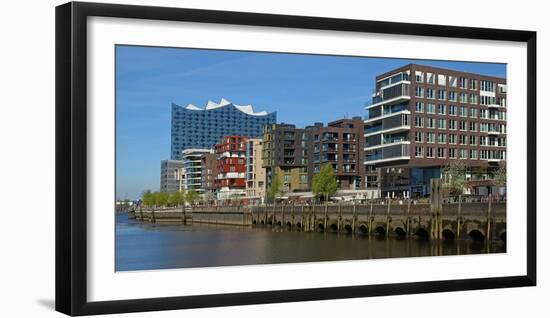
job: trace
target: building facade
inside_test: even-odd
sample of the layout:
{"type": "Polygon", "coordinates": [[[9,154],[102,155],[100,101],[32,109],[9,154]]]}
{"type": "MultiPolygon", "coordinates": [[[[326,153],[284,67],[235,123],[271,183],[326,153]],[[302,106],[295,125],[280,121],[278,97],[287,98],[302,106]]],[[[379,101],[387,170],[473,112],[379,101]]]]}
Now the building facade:
{"type": "Polygon", "coordinates": [[[204,189],[205,193],[212,193],[216,191],[215,183],[215,179],[218,175],[217,164],[217,155],[214,153],[206,153],[201,156],[201,187],[204,189]]]}
{"type": "Polygon", "coordinates": [[[383,194],[400,195],[424,196],[429,193],[429,179],[441,177],[442,168],[453,160],[462,160],[470,167],[481,167],[492,169],[506,159],[506,80],[502,78],[414,64],[410,64],[376,76],[376,86],[371,105],[367,106],[368,117],[365,121],[365,165],[372,166],[380,168],[380,186],[383,194]]]}
{"type": "Polygon", "coordinates": [[[262,126],[268,124],[276,122],[276,112],[268,113],[264,111],[260,112],[254,112],[252,105],[236,105],[224,99],[217,103],[209,101],[204,109],[190,104],[186,106],[180,106],[173,103],[171,114],[171,160],[182,160],[182,151],[191,148],[212,149],[222,136],[234,135],[252,137],[258,137],[262,135],[262,126]]]}
{"type": "Polygon", "coordinates": [[[245,196],[246,180],[245,171],[246,173],[246,155],[248,138],[240,136],[225,136],[214,146],[217,157],[217,175],[215,179],[215,187],[217,190],[218,199],[228,199],[245,196]]]}
{"type": "Polygon", "coordinates": [[[265,202],[266,188],[265,181],[266,183],[266,170],[263,166],[262,153],[263,142],[262,139],[249,139],[247,143],[246,160],[246,197],[260,202],[261,203],[265,202]]]}
{"type": "Polygon", "coordinates": [[[160,175],[160,190],[164,192],[169,192],[180,191],[183,186],[183,175],[184,165],[183,161],[173,160],[161,160],[160,175]]]}
{"type": "Polygon", "coordinates": [[[202,149],[190,148],[183,151],[182,150],[183,173],[183,190],[193,190],[201,194],[204,192],[204,188],[202,186],[202,163],[201,159],[203,155],[213,153],[213,150],[209,149],[202,149]]]}
{"type": "Polygon", "coordinates": [[[266,187],[269,188],[274,177],[282,178],[282,192],[289,192],[304,191],[309,189],[307,165],[307,135],[304,129],[298,128],[294,125],[281,123],[283,124],[273,124],[264,126],[262,154],[263,167],[266,169],[266,187]]]}
{"type": "Polygon", "coordinates": [[[363,163],[364,157],[364,125],[363,120],[359,117],[355,117],[351,119],[342,119],[328,123],[327,127],[321,123],[317,123],[312,126],[306,127],[307,139],[308,169],[308,183],[310,188],[312,187],[313,177],[326,164],[331,164],[336,176],[339,190],[365,190],[365,167],[363,163]]]}

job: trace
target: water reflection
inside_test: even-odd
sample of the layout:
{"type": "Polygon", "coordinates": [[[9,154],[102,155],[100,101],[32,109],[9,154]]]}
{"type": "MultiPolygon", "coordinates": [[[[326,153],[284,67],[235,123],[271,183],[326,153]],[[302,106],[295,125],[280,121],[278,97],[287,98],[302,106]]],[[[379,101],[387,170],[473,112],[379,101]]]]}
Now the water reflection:
{"type": "Polygon", "coordinates": [[[162,225],[142,223],[127,219],[126,215],[117,215],[116,224],[116,271],[238,265],[266,264],[342,260],[371,259],[399,257],[458,255],[488,253],[501,253],[506,251],[506,244],[500,240],[491,242],[464,240],[433,240],[398,238],[386,239],[382,236],[370,238],[364,235],[352,235],[344,233],[304,233],[277,229],[237,227],[206,225],[162,225]]]}

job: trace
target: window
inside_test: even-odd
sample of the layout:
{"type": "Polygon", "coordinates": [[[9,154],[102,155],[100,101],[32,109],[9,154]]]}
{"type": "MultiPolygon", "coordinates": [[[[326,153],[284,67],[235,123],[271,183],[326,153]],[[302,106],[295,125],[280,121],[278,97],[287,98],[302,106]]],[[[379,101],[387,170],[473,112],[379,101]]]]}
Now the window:
{"type": "Polygon", "coordinates": [[[465,93],[461,92],[458,95],[458,101],[461,103],[467,103],[467,96],[469,96],[465,93]]]}
{"type": "Polygon", "coordinates": [[[440,129],[446,129],[446,120],[444,119],[438,119],[437,128],[440,129]]]}
{"type": "Polygon", "coordinates": [[[467,150],[465,149],[460,149],[460,159],[465,159],[469,158],[467,157],[468,153],[467,155],[467,150]]]}
{"type": "Polygon", "coordinates": [[[473,149],[468,152],[470,152],[469,155],[470,159],[477,159],[477,150],[473,150],[473,149]]]}
{"type": "Polygon", "coordinates": [[[487,115],[488,113],[486,109],[480,109],[479,112],[479,118],[487,119],[488,117],[487,115]]]}
{"type": "Polygon", "coordinates": [[[434,156],[434,148],[430,147],[426,147],[426,157],[429,158],[433,158],[434,156]]]}
{"type": "Polygon", "coordinates": [[[431,132],[427,132],[426,135],[426,142],[429,143],[435,143],[435,133],[431,132]]]}
{"type": "Polygon", "coordinates": [[[415,146],[415,157],[419,158],[423,157],[423,147],[421,147],[417,146],[416,148],[415,146]]]}
{"type": "Polygon", "coordinates": [[[477,145],[477,136],[473,135],[470,135],[469,138],[469,144],[472,145],[477,145]]]}
{"type": "Polygon", "coordinates": [[[491,81],[485,80],[480,80],[480,90],[483,91],[491,92],[495,92],[495,83],[491,81]]]}
{"type": "Polygon", "coordinates": [[[431,88],[426,88],[426,98],[430,99],[434,99],[435,98],[434,95],[434,90],[431,88]]]}
{"type": "Polygon", "coordinates": [[[435,74],[431,73],[426,73],[426,82],[429,84],[435,84],[435,74]]]}
{"type": "Polygon", "coordinates": [[[457,114],[457,106],[455,105],[450,105],[448,109],[448,114],[451,115],[456,116],[457,114]]]}
{"type": "Polygon", "coordinates": [[[469,108],[469,117],[473,118],[477,118],[477,109],[475,108],[471,108],[473,107],[469,108]]]}
{"type": "Polygon", "coordinates": [[[445,115],[446,111],[446,105],[444,104],[438,104],[438,109],[437,113],[441,115],[445,115]]]}
{"type": "Polygon", "coordinates": [[[488,145],[487,140],[487,136],[480,136],[479,139],[479,145],[482,146],[486,146],[488,145]]]}
{"type": "Polygon", "coordinates": [[[477,123],[472,121],[470,121],[469,124],[469,131],[473,131],[473,132],[477,131],[477,123]]]}
{"type": "Polygon", "coordinates": [[[446,134],[438,134],[437,139],[437,143],[441,144],[445,144],[446,142],[446,134]]]}
{"type": "Polygon", "coordinates": [[[455,144],[457,143],[457,139],[456,134],[449,134],[449,138],[448,140],[449,144],[455,144]]]}
{"type": "Polygon", "coordinates": [[[480,123],[480,132],[488,132],[488,123],[480,123]]]}
{"type": "Polygon", "coordinates": [[[449,148],[449,158],[456,158],[456,149],[454,148],[449,148]]]}
{"type": "Polygon", "coordinates": [[[480,104],[483,105],[492,105],[496,104],[496,100],[495,97],[489,96],[480,96],[480,104]]]}
{"type": "Polygon", "coordinates": [[[449,76],[449,86],[451,87],[455,87],[456,89],[457,85],[457,77],[455,76],[449,76]]]}
{"type": "Polygon", "coordinates": [[[424,96],[424,91],[422,87],[417,87],[419,86],[415,87],[415,97],[418,97],[423,98],[424,96]]]}
{"type": "Polygon", "coordinates": [[[479,153],[480,156],[478,157],[481,159],[486,159],[484,160],[488,159],[488,150],[480,150],[479,153]]]}
{"type": "Polygon", "coordinates": [[[467,78],[461,77],[460,76],[458,80],[459,84],[459,88],[466,89],[467,87],[467,80],[468,82],[467,78]]]}
{"type": "Polygon", "coordinates": [[[459,135],[459,143],[462,145],[467,145],[467,139],[466,137],[468,136],[464,135],[459,135]]]}
{"type": "Polygon", "coordinates": [[[472,90],[477,90],[477,80],[473,79],[471,79],[469,85],[470,83],[470,87],[468,87],[472,90]]]}
{"type": "Polygon", "coordinates": [[[437,93],[438,99],[441,100],[445,100],[446,98],[446,91],[444,90],[438,90],[437,93]]]}
{"type": "Polygon", "coordinates": [[[424,76],[423,72],[419,71],[415,71],[415,81],[419,83],[423,83],[424,81],[424,76]]]}
{"type": "Polygon", "coordinates": [[[427,103],[427,107],[426,111],[427,113],[431,113],[434,114],[435,112],[435,104],[431,103],[427,103]]]}
{"type": "Polygon", "coordinates": [[[467,113],[466,109],[467,110],[465,106],[459,106],[459,116],[462,117],[467,117],[467,113]]]}
{"type": "Polygon", "coordinates": [[[435,128],[435,119],[433,118],[427,118],[426,127],[427,128],[435,128]]]}
{"type": "Polygon", "coordinates": [[[416,102],[415,111],[421,113],[425,110],[423,110],[424,108],[424,104],[421,102],[416,102]]]}
{"type": "Polygon", "coordinates": [[[423,132],[417,131],[415,133],[415,142],[423,142],[423,132]]]}
{"type": "Polygon", "coordinates": [[[456,120],[452,120],[452,119],[448,121],[449,123],[449,129],[452,130],[456,130],[457,128],[456,126],[457,122],[456,120]]]}
{"type": "Polygon", "coordinates": [[[457,92],[453,91],[449,91],[448,95],[448,99],[449,101],[453,101],[456,102],[457,100],[457,92]]]}
{"type": "Polygon", "coordinates": [[[438,78],[438,85],[442,86],[446,86],[446,76],[441,74],[439,74],[437,78],[438,78]]]}
{"type": "Polygon", "coordinates": [[[437,148],[437,157],[440,158],[445,158],[445,148],[437,148]]]}
{"type": "Polygon", "coordinates": [[[475,94],[470,94],[469,97],[469,103],[472,104],[477,104],[478,102],[478,96],[475,94]]]}
{"type": "Polygon", "coordinates": [[[468,122],[461,120],[459,122],[459,130],[465,131],[467,130],[466,123],[468,122]]]}
{"type": "Polygon", "coordinates": [[[415,127],[424,127],[424,118],[422,117],[416,116],[415,119],[415,127]]]}

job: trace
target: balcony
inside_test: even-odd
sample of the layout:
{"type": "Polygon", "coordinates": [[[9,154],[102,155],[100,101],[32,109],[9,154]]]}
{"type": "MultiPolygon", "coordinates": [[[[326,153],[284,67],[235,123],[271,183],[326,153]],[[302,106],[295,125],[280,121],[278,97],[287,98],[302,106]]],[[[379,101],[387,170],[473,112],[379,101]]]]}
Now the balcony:
{"type": "Polygon", "coordinates": [[[410,160],[409,146],[410,148],[408,141],[407,144],[403,144],[391,145],[387,147],[370,150],[367,150],[366,153],[364,164],[376,164],[386,162],[396,161],[403,160],[410,160]]]}
{"type": "Polygon", "coordinates": [[[378,106],[395,104],[401,102],[412,99],[409,91],[411,86],[407,83],[404,83],[392,86],[387,88],[381,89],[379,93],[374,97],[373,96],[372,104],[365,107],[366,109],[370,109],[378,106]]]}
{"type": "Polygon", "coordinates": [[[365,121],[366,128],[364,129],[366,137],[384,132],[385,133],[395,133],[407,131],[411,129],[410,124],[410,111],[405,111],[401,113],[397,113],[397,116],[389,115],[391,116],[381,117],[365,121]]]}

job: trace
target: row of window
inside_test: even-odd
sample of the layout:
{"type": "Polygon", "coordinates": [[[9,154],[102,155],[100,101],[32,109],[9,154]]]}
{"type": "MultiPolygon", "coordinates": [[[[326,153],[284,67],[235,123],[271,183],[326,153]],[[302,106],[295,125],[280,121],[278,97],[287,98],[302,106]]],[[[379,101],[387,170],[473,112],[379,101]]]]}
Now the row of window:
{"type": "MultiPolygon", "coordinates": [[[[447,86],[451,87],[464,89],[477,90],[478,86],[478,79],[471,79],[464,77],[450,76],[452,75],[447,76],[443,74],[437,74],[429,72],[415,71],[415,81],[418,83],[425,83],[433,85],[447,86]]],[[[494,92],[496,87],[496,83],[488,80],[479,80],[479,87],[481,91],[494,92]]],[[[501,91],[505,92],[505,88],[501,91]]]]}
{"type": "Polygon", "coordinates": [[[478,112],[479,114],[479,118],[486,119],[491,119],[506,120],[506,112],[504,111],[489,109],[480,109],[473,107],[460,106],[454,105],[438,104],[430,103],[416,102],[415,107],[415,112],[420,113],[436,114],[443,115],[448,115],[464,117],[478,118],[478,112]]]}
{"type": "Polygon", "coordinates": [[[441,159],[449,158],[454,159],[461,158],[459,159],[482,160],[505,160],[506,152],[499,150],[479,150],[475,149],[453,148],[442,148],[426,147],[417,146],[415,149],[415,158],[443,158],[441,159]]]}
{"type": "Polygon", "coordinates": [[[443,118],[439,118],[425,117],[415,116],[415,127],[418,128],[441,129],[468,131],[474,132],[478,131],[487,133],[491,132],[505,134],[506,132],[506,124],[500,124],[481,122],[478,126],[478,122],[472,121],[458,120],[451,119],[447,120],[443,118]]]}
{"type": "Polygon", "coordinates": [[[414,137],[415,142],[420,143],[426,142],[426,143],[451,144],[456,144],[476,146],[489,146],[506,147],[506,137],[479,136],[475,135],[450,134],[427,132],[416,131],[414,137]]]}

